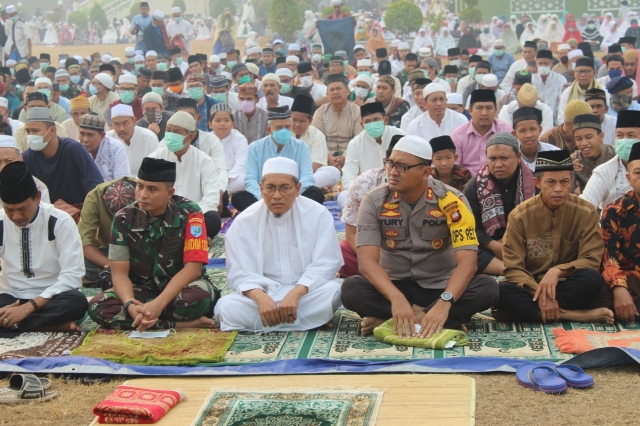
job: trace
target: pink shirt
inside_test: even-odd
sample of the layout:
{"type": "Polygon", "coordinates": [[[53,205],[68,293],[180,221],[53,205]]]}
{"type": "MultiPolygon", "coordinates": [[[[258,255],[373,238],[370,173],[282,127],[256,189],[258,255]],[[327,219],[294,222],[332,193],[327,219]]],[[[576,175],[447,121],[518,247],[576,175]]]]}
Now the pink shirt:
{"type": "Polygon", "coordinates": [[[451,137],[456,148],[456,153],[459,157],[456,164],[466,167],[475,176],[486,162],[486,148],[488,139],[497,132],[512,132],[512,127],[508,124],[495,118],[493,125],[483,137],[474,127],[472,121],[455,129],[452,133],[451,137]]]}

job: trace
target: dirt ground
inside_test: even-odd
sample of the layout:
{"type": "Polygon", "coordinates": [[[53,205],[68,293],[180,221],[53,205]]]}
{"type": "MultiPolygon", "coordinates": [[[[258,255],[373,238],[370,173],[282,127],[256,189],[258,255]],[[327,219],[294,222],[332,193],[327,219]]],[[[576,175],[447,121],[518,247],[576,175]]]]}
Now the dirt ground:
{"type": "MultiPolygon", "coordinates": [[[[590,425],[639,425],[640,409],[640,366],[625,366],[620,367],[588,370],[594,377],[596,384],[593,388],[586,390],[569,389],[564,395],[548,395],[524,388],[517,383],[513,374],[470,374],[476,381],[476,425],[489,426],[590,425]]],[[[5,405],[0,408],[0,425],[22,426],[36,423],[43,426],[87,426],[93,419],[91,409],[126,379],[119,377],[108,383],[88,386],[76,381],[64,382],[60,377],[52,377],[53,382],[51,390],[59,393],[59,397],[44,403],[32,403],[11,406],[5,405]]],[[[5,376],[0,382],[0,386],[8,386],[8,380],[5,376]]]]}

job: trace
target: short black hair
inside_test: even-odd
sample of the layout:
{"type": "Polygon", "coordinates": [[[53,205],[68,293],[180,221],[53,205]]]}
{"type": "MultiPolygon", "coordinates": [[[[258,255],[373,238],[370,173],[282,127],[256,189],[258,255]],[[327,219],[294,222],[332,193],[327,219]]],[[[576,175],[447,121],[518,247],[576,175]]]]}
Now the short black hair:
{"type": "Polygon", "coordinates": [[[418,61],[418,56],[414,53],[408,53],[405,57],[404,61],[418,61]]]}
{"type": "Polygon", "coordinates": [[[482,60],[484,61],[479,61],[476,66],[476,73],[478,69],[478,68],[490,70],[488,71],[491,72],[491,64],[487,61],[482,60]]]}
{"type": "Polygon", "coordinates": [[[610,56],[609,54],[606,60],[606,65],[608,66],[610,62],[615,61],[619,62],[624,63],[623,57],[621,55],[617,54],[611,54],[610,56]]]}

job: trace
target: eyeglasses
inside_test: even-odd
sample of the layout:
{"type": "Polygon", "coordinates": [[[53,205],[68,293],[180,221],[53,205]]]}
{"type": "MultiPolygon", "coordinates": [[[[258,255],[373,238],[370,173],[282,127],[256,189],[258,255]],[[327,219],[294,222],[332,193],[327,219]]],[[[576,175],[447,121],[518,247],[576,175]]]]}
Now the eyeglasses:
{"type": "Polygon", "coordinates": [[[408,170],[415,167],[423,165],[425,166],[429,165],[425,163],[420,163],[413,165],[409,166],[396,163],[391,160],[383,160],[384,167],[388,170],[390,171],[395,168],[398,172],[399,173],[404,173],[408,170]]]}
{"type": "Polygon", "coordinates": [[[591,73],[593,71],[591,70],[575,70],[575,73],[579,75],[587,75],[591,73]]]}
{"type": "Polygon", "coordinates": [[[282,185],[279,187],[274,186],[276,185],[267,185],[263,187],[263,191],[268,194],[273,194],[277,191],[276,190],[280,192],[282,194],[287,194],[293,191],[294,187],[289,185],[282,185]]]}

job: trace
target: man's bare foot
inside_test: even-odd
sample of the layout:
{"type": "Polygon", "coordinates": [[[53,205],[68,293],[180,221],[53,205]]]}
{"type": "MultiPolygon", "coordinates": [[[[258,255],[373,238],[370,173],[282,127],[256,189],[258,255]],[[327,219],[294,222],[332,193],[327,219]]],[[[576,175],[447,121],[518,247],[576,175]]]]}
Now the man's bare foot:
{"type": "Polygon", "coordinates": [[[45,326],[35,329],[32,331],[45,332],[80,332],[79,326],[75,322],[71,321],[66,323],[57,325],[45,326]]]}
{"type": "Polygon", "coordinates": [[[219,324],[213,319],[203,316],[195,320],[189,321],[180,321],[176,322],[176,329],[192,328],[219,329],[219,324]]]}
{"type": "Polygon", "coordinates": [[[378,318],[370,317],[362,319],[360,326],[361,326],[361,332],[362,336],[367,336],[372,334],[374,328],[380,325],[386,321],[378,318]]]}
{"type": "Polygon", "coordinates": [[[326,330],[331,330],[333,327],[333,320],[331,320],[322,326],[321,325],[321,329],[326,330]]]}
{"type": "Polygon", "coordinates": [[[567,311],[560,314],[560,319],[569,321],[591,323],[601,323],[614,324],[615,320],[614,312],[606,308],[596,308],[598,309],[586,310],[567,311]]]}

